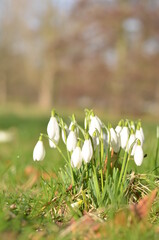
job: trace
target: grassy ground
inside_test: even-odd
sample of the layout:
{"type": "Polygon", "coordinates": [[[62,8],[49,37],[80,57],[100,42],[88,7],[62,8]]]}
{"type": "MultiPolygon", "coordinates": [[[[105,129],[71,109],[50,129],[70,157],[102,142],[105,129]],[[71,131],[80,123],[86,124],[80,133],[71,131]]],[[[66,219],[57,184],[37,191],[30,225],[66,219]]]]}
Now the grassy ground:
{"type": "MultiPolygon", "coordinates": [[[[69,239],[72,237],[67,226],[72,220],[73,231],[77,239],[89,239],[95,237],[109,239],[116,239],[117,235],[119,239],[148,239],[155,239],[159,238],[157,226],[153,227],[149,222],[153,222],[158,223],[157,212],[158,214],[158,205],[155,206],[151,215],[151,221],[148,221],[146,227],[140,223],[135,223],[128,228],[124,221],[132,214],[127,214],[127,210],[113,218],[109,209],[99,209],[96,213],[91,216],[86,214],[82,218],[81,213],[75,213],[68,209],[63,209],[62,207],[67,198],[67,194],[62,196],[56,204],[58,206],[55,210],[53,207],[56,200],[56,193],[59,189],[58,186],[54,186],[52,179],[56,178],[56,174],[58,169],[63,166],[63,161],[56,150],[53,150],[48,147],[47,141],[45,141],[46,151],[46,156],[44,161],[40,164],[33,162],[32,157],[33,148],[41,132],[45,133],[50,113],[41,115],[37,113],[27,116],[27,114],[9,113],[1,111],[0,116],[0,129],[12,131],[14,138],[13,142],[6,143],[0,143],[0,239],[49,239],[60,238],[69,239]],[[108,223],[104,221],[104,218],[110,218],[108,223]],[[97,212],[102,212],[101,215],[97,212]]],[[[156,131],[157,121],[148,119],[146,120],[143,119],[143,125],[146,141],[145,140],[144,150],[147,155],[142,166],[138,168],[132,163],[132,166],[136,173],[152,173],[154,167],[154,163],[156,144],[156,131]]],[[[101,119],[106,122],[111,120],[111,117],[107,118],[100,114],[101,119]]],[[[113,118],[112,121],[117,125],[118,119],[113,118]]],[[[81,122],[81,113],[77,112],[79,120],[81,122]]],[[[123,208],[128,209],[127,206],[123,208]]]]}

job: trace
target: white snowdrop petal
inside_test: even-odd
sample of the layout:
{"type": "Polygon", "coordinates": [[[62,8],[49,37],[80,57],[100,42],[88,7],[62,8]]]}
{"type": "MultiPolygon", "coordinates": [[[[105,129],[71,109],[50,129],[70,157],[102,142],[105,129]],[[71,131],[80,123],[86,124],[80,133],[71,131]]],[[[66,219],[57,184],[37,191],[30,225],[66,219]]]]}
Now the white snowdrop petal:
{"type": "Polygon", "coordinates": [[[56,143],[53,139],[49,139],[49,146],[52,148],[56,148],[56,144],[54,143],[56,143]]]}
{"type": "Polygon", "coordinates": [[[82,155],[81,148],[77,146],[74,150],[71,157],[71,163],[72,167],[74,167],[79,169],[81,167],[82,163],[82,155]]]}
{"type": "Polygon", "coordinates": [[[143,141],[143,143],[145,139],[143,129],[144,128],[140,127],[140,131],[143,141]]]}
{"type": "Polygon", "coordinates": [[[131,156],[135,156],[134,155],[137,145],[137,143],[135,143],[132,149],[131,156]]]}
{"type": "Polygon", "coordinates": [[[52,116],[49,121],[47,128],[47,131],[49,138],[53,139],[55,136],[55,135],[59,135],[60,131],[58,123],[56,118],[52,116]]]}
{"type": "Polygon", "coordinates": [[[144,156],[142,146],[141,145],[137,145],[135,149],[134,158],[134,160],[137,166],[141,166],[141,165],[143,161],[144,156]]]}
{"type": "Polygon", "coordinates": [[[121,148],[125,149],[128,141],[129,136],[129,132],[128,127],[124,126],[121,131],[120,134],[121,148]]]}
{"type": "Polygon", "coordinates": [[[101,130],[101,123],[100,119],[96,116],[91,116],[91,120],[89,128],[89,132],[90,136],[93,136],[93,133],[96,131],[98,131],[100,134],[101,130]]]}
{"type": "Polygon", "coordinates": [[[91,141],[90,139],[86,139],[84,142],[82,149],[82,157],[85,163],[91,162],[90,161],[93,155],[93,150],[92,146],[91,141]]]}
{"type": "Polygon", "coordinates": [[[77,144],[77,140],[76,135],[74,131],[70,131],[70,132],[67,139],[67,147],[68,151],[73,151],[75,148],[77,144]]]}
{"type": "Polygon", "coordinates": [[[136,138],[140,140],[142,147],[143,145],[143,138],[140,130],[137,129],[135,135],[136,138]]]}
{"type": "Polygon", "coordinates": [[[116,133],[120,134],[119,133],[121,132],[122,128],[121,126],[117,125],[115,129],[116,133]]]}
{"type": "Polygon", "coordinates": [[[33,152],[33,160],[36,161],[40,161],[44,159],[45,155],[45,149],[42,141],[39,140],[35,146],[33,152]]]}

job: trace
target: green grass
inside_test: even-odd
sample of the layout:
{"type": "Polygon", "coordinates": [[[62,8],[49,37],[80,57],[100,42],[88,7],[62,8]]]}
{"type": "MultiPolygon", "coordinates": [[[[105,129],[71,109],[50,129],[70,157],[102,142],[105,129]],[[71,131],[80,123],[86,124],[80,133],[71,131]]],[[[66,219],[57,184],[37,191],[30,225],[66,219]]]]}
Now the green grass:
{"type": "MultiPolygon", "coordinates": [[[[64,162],[57,150],[49,148],[47,140],[44,140],[46,151],[46,157],[42,163],[33,162],[32,157],[33,148],[37,141],[40,132],[46,133],[46,128],[49,118],[49,114],[39,114],[27,116],[26,114],[2,113],[0,115],[0,129],[10,129],[14,135],[14,141],[7,143],[0,143],[0,228],[0,239],[54,239],[56,236],[58,240],[60,235],[73,215],[75,219],[81,218],[81,212],[72,212],[72,210],[67,207],[67,204],[72,198],[71,194],[67,193],[61,185],[56,186],[53,177],[48,180],[43,178],[43,173],[45,172],[51,175],[57,172],[60,167],[63,167],[64,162]],[[61,191],[61,198],[56,199],[56,194],[61,191]],[[38,171],[38,176],[36,180],[32,182],[33,179],[38,171]],[[30,168],[31,172],[25,172],[30,168]]],[[[157,122],[142,119],[145,136],[144,152],[148,154],[141,167],[137,168],[133,162],[129,166],[134,169],[136,173],[153,173],[153,169],[155,168],[154,161],[156,150],[156,130],[157,122]]],[[[141,235],[140,229],[134,233],[134,229],[120,228],[115,230],[107,229],[109,239],[116,239],[117,234],[120,239],[136,239],[141,235]]],[[[142,239],[155,239],[157,233],[155,231],[147,229],[142,234],[142,239]]],[[[115,119],[107,118],[103,115],[99,115],[104,122],[113,121],[115,127],[119,119],[115,119]]],[[[77,113],[80,124],[82,124],[83,115],[79,112],[77,113]]],[[[154,222],[158,223],[158,219],[155,214],[152,218],[154,222]]],[[[155,205],[156,210],[153,211],[156,215],[159,206],[155,205]]],[[[105,209],[103,213],[108,214],[109,210],[105,209]]],[[[153,189],[153,180],[149,179],[153,189]]],[[[63,144],[61,142],[59,147],[63,148],[63,144]]],[[[71,239],[71,235],[67,235],[68,239],[71,239]]],[[[66,115],[62,117],[66,119],[66,115]]],[[[103,228],[101,232],[102,235],[103,228]]]]}

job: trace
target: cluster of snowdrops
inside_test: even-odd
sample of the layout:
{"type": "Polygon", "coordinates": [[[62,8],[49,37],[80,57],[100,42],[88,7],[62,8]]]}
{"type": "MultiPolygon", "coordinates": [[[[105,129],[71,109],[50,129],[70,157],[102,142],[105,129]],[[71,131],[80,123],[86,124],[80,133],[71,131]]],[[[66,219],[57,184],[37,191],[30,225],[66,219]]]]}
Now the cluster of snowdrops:
{"type": "Polygon", "coordinates": [[[113,150],[114,154],[119,154],[122,149],[129,154],[133,158],[136,165],[139,166],[142,164],[144,156],[143,151],[144,135],[140,119],[136,122],[128,120],[120,120],[117,126],[114,129],[110,123],[106,125],[94,114],[93,110],[86,109],[84,119],[84,127],[81,127],[76,120],[74,115],[72,115],[69,126],[64,122],[62,118],[57,114],[55,110],[52,110],[50,119],[47,126],[47,134],[40,134],[39,139],[34,148],[33,153],[33,161],[40,161],[44,159],[45,155],[45,148],[43,142],[44,137],[48,138],[49,144],[51,148],[57,148],[67,162],[70,161],[70,166],[74,169],[80,169],[82,165],[90,163],[92,159],[95,159],[95,153],[98,148],[100,148],[100,152],[103,152],[102,161],[104,161],[108,153],[108,150],[113,150]],[[58,146],[60,135],[65,145],[67,152],[67,159],[60,150],[58,146]]]}

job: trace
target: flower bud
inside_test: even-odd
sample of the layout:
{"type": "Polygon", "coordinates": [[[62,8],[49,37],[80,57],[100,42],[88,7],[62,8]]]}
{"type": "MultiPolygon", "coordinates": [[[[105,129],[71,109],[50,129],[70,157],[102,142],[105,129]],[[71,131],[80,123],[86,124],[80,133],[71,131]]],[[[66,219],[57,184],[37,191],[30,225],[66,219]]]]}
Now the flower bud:
{"type": "Polygon", "coordinates": [[[121,148],[125,149],[128,141],[129,135],[129,131],[127,126],[124,126],[120,133],[121,147],[121,148]]]}
{"type": "Polygon", "coordinates": [[[75,168],[79,168],[78,169],[81,167],[82,163],[82,152],[80,147],[78,145],[73,151],[71,158],[71,166],[75,168]]]}
{"type": "Polygon", "coordinates": [[[91,162],[90,161],[93,155],[93,151],[92,144],[90,139],[86,139],[84,142],[82,149],[82,157],[85,163],[91,162]]]}
{"type": "Polygon", "coordinates": [[[141,165],[143,161],[144,156],[143,151],[140,140],[137,141],[137,147],[136,145],[134,156],[134,160],[137,166],[141,166],[141,165]]]}
{"type": "Polygon", "coordinates": [[[120,121],[116,127],[115,129],[116,133],[120,134],[120,133],[122,129],[122,121],[124,120],[120,120],[120,121]]]}
{"type": "Polygon", "coordinates": [[[60,137],[60,130],[56,117],[52,116],[51,117],[48,124],[47,128],[47,132],[50,139],[49,140],[50,147],[56,148],[57,143],[58,144],[60,137]],[[51,141],[52,140],[54,141],[51,141]]]}
{"type": "Polygon", "coordinates": [[[67,150],[69,151],[73,151],[75,148],[77,144],[77,140],[76,133],[74,131],[70,131],[70,132],[67,139],[67,144],[66,142],[67,146],[67,150]]]}
{"type": "Polygon", "coordinates": [[[89,132],[90,136],[93,136],[93,133],[96,131],[98,131],[100,134],[101,130],[101,126],[102,124],[100,120],[97,116],[91,116],[91,118],[90,116],[91,120],[89,128],[89,132]]]}
{"type": "Polygon", "coordinates": [[[44,149],[43,141],[39,139],[34,148],[33,153],[33,160],[36,161],[42,161],[44,159],[45,155],[45,147],[44,149]]]}

